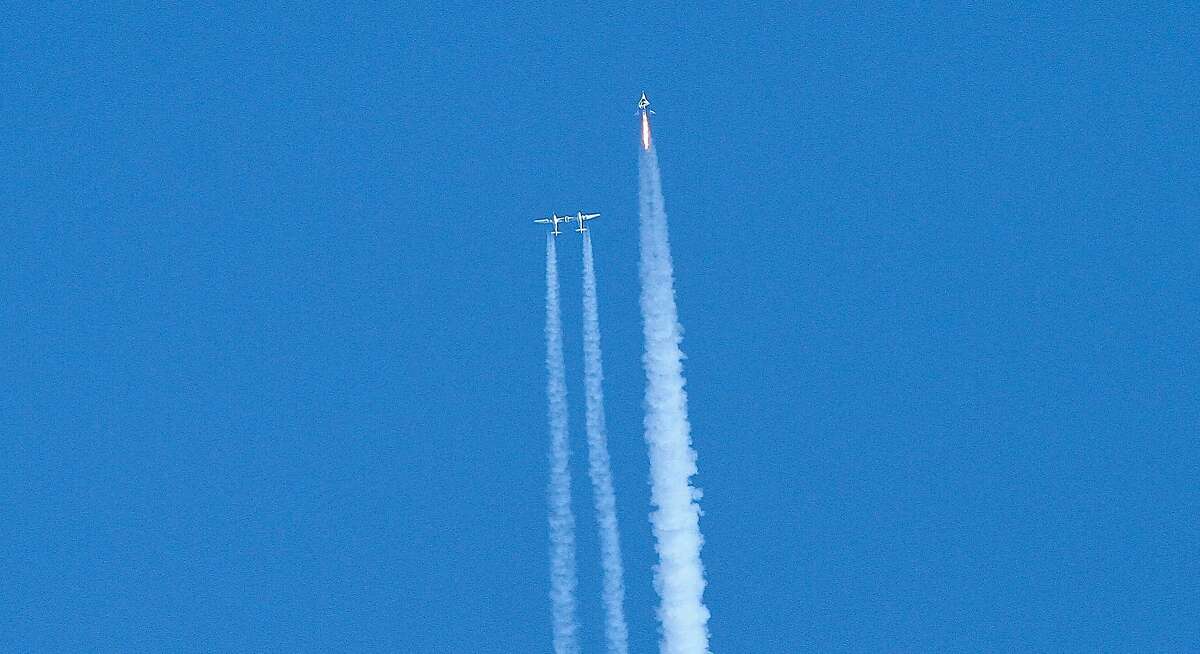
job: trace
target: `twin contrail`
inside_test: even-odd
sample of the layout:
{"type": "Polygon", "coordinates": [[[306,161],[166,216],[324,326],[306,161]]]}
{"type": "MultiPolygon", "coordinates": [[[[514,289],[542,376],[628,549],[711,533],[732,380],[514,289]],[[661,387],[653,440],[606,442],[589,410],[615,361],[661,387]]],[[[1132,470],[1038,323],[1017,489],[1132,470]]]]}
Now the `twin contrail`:
{"type": "Polygon", "coordinates": [[[624,594],[623,569],[621,556],[615,498],[607,442],[602,384],[603,376],[595,273],[593,251],[589,232],[583,234],[583,341],[587,432],[589,467],[600,539],[603,586],[602,593],[606,616],[606,636],[609,654],[627,654],[627,627],[623,610],[624,594]]]}
{"type": "Polygon", "coordinates": [[[639,187],[641,308],[645,343],[644,364],[647,381],[645,400],[645,438],[649,449],[652,504],[657,508],[650,514],[659,560],[653,580],[661,601],[658,614],[662,627],[661,654],[708,654],[707,622],[710,614],[702,601],[705,582],[700,554],[703,541],[699,528],[699,490],[692,486],[689,478],[697,472],[695,451],[691,447],[682,365],[681,336],[673,284],[673,270],[657,155],[646,134],[639,160],[639,187]]]}
{"type": "Polygon", "coordinates": [[[553,643],[555,654],[579,654],[575,599],[576,577],[574,530],[575,521],[571,505],[568,428],[564,358],[563,351],[555,236],[547,235],[546,262],[546,363],[548,375],[547,393],[550,440],[550,480],[548,489],[551,572],[551,592],[553,623],[553,643]]]}

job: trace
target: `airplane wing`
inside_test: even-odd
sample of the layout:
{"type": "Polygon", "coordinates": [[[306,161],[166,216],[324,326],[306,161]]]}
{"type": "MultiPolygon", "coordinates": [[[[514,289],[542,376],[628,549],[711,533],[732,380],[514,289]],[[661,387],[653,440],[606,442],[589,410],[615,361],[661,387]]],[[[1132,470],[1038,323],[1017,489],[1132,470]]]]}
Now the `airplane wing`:
{"type": "Polygon", "coordinates": [[[548,224],[551,222],[549,218],[544,218],[542,219],[535,219],[533,222],[541,224],[548,224]]]}
{"type": "Polygon", "coordinates": [[[595,213],[591,214],[583,214],[582,218],[584,219],[582,220],[588,220],[596,218],[597,218],[601,215],[598,213],[595,213]]]}

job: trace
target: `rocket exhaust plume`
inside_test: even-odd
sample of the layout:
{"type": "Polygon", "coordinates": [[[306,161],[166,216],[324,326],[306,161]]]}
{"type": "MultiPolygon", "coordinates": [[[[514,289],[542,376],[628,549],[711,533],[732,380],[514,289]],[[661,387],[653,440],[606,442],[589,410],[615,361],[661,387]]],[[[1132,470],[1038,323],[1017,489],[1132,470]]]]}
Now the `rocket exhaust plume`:
{"type": "Polygon", "coordinates": [[[624,592],[623,573],[615,499],[607,442],[602,384],[603,378],[595,271],[590,232],[584,232],[583,237],[583,340],[589,473],[592,485],[600,539],[603,586],[602,593],[606,616],[606,636],[609,654],[628,654],[627,627],[623,610],[624,592]]]}
{"type": "Polygon", "coordinates": [[[563,351],[555,237],[548,234],[546,254],[546,348],[548,417],[550,437],[550,479],[548,488],[552,616],[553,620],[553,645],[555,654],[579,654],[577,631],[575,593],[576,586],[575,541],[574,537],[575,521],[571,506],[567,404],[566,400],[565,367],[563,351]]]}
{"type": "Polygon", "coordinates": [[[649,449],[652,504],[657,508],[650,515],[660,563],[655,567],[654,584],[660,598],[658,617],[662,626],[661,654],[708,654],[708,610],[703,603],[704,578],[700,552],[703,540],[699,527],[700,506],[696,503],[702,493],[691,485],[690,477],[697,472],[696,454],[691,445],[682,367],[681,334],[673,285],[673,270],[656,150],[649,148],[646,117],[643,113],[643,150],[639,154],[639,187],[641,308],[645,342],[644,365],[647,381],[645,401],[645,437],[649,449]]]}

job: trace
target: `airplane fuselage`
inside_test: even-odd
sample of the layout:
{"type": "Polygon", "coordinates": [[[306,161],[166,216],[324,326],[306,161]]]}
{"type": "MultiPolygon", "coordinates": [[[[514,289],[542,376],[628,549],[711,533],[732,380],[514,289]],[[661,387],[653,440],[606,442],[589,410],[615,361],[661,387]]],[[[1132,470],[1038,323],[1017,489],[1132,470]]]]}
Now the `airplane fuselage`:
{"type": "Polygon", "coordinates": [[[555,213],[548,218],[536,219],[533,222],[541,224],[552,224],[552,229],[551,234],[556,237],[562,233],[559,228],[559,224],[563,222],[569,222],[574,219],[572,216],[564,216],[560,217],[555,213]]]}
{"type": "Polygon", "coordinates": [[[580,233],[588,231],[588,229],[585,224],[588,221],[599,217],[600,213],[585,214],[582,212],[578,212],[575,216],[570,218],[578,221],[578,227],[575,231],[580,233]]]}

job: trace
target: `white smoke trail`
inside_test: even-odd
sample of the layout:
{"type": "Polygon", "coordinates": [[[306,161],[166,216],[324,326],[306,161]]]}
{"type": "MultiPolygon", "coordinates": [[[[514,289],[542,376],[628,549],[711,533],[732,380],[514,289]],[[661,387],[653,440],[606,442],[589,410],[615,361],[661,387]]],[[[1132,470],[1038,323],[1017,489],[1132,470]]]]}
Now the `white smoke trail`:
{"type": "Polygon", "coordinates": [[[599,532],[603,573],[603,599],[606,615],[606,636],[609,654],[627,654],[627,627],[623,610],[624,594],[623,569],[621,556],[615,498],[607,442],[602,384],[603,376],[595,272],[592,246],[589,232],[585,232],[583,246],[583,342],[585,375],[586,421],[590,477],[592,485],[599,532]]]}
{"type": "Polygon", "coordinates": [[[546,361],[548,376],[547,391],[550,440],[550,478],[548,490],[551,569],[551,592],[553,623],[553,646],[556,654],[579,654],[575,600],[576,576],[574,528],[575,521],[571,506],[567,404],[566,399],[565,368],[562,339],[556,247],[554,236],[548,234],[546,254],[546,361]]]}
{"type": "Polygon", "coordinates": [[[665,211],[656,151],[652,147],[639,152],[639,188],[641,305],[645,343],[644,365],[647,379],[646,396],[645,436],[649,449],[652,502],[657,509],[650,514],[660,563],[655,568],[654,585],[661,599],[658,616],[662,626],[661,654],[708,654],[708,611],[702,601],[705,582],[700,554],[703,539],[699,529],[700,491],[692,486],[689,478],[697,472],[696,454],[691,445],[682,367],[681,328],[678,321],[665,211]]]}

